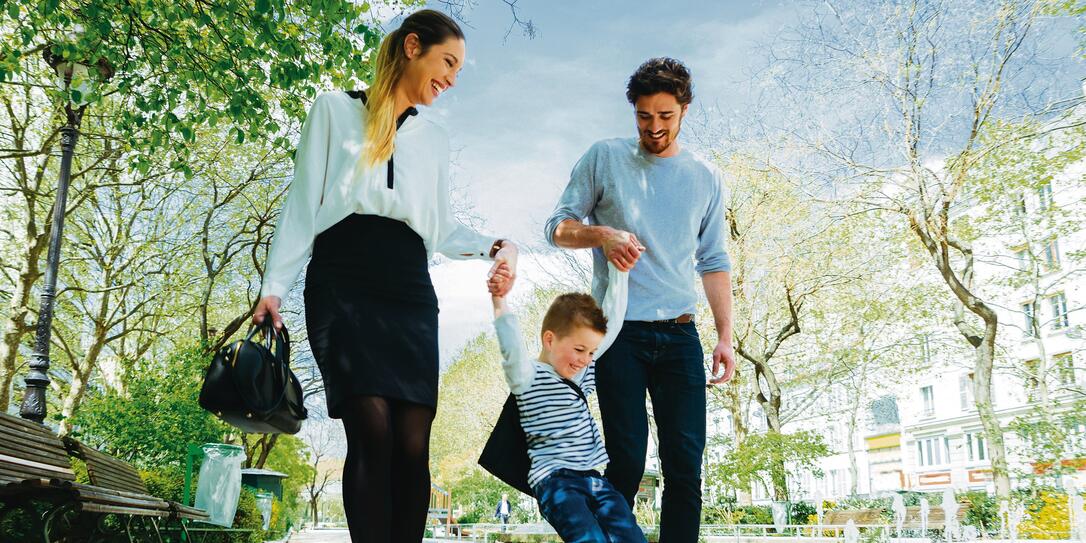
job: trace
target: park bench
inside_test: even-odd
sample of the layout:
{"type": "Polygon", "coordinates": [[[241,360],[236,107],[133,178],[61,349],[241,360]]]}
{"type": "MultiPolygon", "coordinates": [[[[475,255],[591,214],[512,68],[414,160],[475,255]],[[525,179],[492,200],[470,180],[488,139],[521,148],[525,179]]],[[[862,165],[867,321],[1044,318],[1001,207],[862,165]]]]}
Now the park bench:
{"type": "Polygon", "coordinates": [[[0,412],[0,521],[19,510],[29,513],[30,521],[38,523],[31,532],[42,534],[47,543],[60,533],[69,541],[124,536],[130,541],[149,541],[160,540],[157,521],[171,517],[170,505],[165,501],[142,493],[120,491],[105,487],[80,484],[76,480],[66,448],[61,438],[44,426],[0,412]],[[32,506],[34,501],[49,505],[47,510],[39,519],[32,506]]]}
{"type": "MultiPolygon", "coordinates": [[[[85,463],[89,479],[92,485],[108,489],[124,495],[133,496],[150,496],[145,484],[133,466],[123,461],[104,454],[79,442],[71,437],[65,437],[63,440],[71,457],[80,459],[85,463]]],[[[186,521],[207,521],[209,517],[206,511],[170,501],[164,501],[169,512],[168,521],[177,526],[176,530],[183,532],[186,540],[192,541],[192,535],[186,521]]],[[[190,528],[194,532],[222,532],[220,528],[204,529],[190,528]]]]}

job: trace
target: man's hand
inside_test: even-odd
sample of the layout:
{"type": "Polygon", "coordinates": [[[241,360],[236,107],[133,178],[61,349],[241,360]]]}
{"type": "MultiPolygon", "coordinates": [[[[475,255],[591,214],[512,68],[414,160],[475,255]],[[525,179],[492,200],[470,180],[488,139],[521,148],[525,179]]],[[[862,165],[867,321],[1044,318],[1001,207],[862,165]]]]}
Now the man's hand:
{"type": "Polygon", "coordinates": [[[511,290],[516,278],[516,269],[519,249],[512,242],[504,241],[500,250],[495,254],[494,263],[487,276],[488,291],[494,296],[505,297],[511,290]]]}
{"type": "Polygon", "coordinates": [[[735,358],[734,349],[729,338],[720,340],[713,352],[713,357],[712,376],[708,382],[712,385],[717,385],[726,383],[732,379],[735,369],[735,358]],[[720,371],[723,364],[723,372],[720,371]]]}
{"type": "Polygon", "coordinates": [[[601,247],[607,259],[621,271],[626,272],[632,270],[641,254],[645,249],[633,234],[625,231],[614,229],[610,229],[609,233],[603,240],[601,247]]]}

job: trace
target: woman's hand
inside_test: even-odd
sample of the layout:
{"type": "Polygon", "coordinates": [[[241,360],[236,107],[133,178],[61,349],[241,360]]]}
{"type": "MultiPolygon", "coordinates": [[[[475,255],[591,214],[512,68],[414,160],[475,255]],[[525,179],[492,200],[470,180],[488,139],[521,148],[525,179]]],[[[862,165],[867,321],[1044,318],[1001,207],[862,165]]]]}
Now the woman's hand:
{"type": "Polygon", "coordinates": [[[518,249],[511,241],[503,241],[501,248],[495,255],[494,264],[488,273],[488,289],[492,296],[505,297],[511,290],[515,281],[518,249]]]}
{"type": "Polygon", "coordinates": [[[254,310],[252,321],[254,325],[259,325],[264,322],[265,318],[270,317],[276,330],[282,330],[283,324],[279,309],[281,305],[281,299],[277,296],[268,295],[262,298],[254,310]]]}

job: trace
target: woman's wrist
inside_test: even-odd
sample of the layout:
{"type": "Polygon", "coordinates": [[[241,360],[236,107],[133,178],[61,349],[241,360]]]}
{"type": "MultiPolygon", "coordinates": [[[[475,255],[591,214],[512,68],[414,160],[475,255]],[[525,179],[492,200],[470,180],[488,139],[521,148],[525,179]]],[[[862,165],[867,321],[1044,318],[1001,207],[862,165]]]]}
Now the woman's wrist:
{"type": "Polygon", "coordinates": [[[515,244],[506,239],[497,239],[492,245],[489,255],[491,259],[494,259],[501,250],[511,250],[516,253],[517,249],[515,244]]]}

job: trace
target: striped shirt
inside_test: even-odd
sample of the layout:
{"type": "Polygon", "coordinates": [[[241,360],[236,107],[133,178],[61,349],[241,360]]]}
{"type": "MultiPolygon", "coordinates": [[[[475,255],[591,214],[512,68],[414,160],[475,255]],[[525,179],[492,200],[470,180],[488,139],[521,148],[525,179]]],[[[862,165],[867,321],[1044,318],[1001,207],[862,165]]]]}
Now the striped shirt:
{"type": "MultiPolygon", "coordinates": [[[[533,487],[557,469],[591,470],[606,464],[608,460],[601,433],[589,410],[587,403],[573,388],[564,383],[552,366],[528,355],[516,316],[508,312],[494,321],[503,357],[503,370],[511,391],[516,396],[521,424],[526,434],[531,465],[527,481],[533,487]]],[[[613,342],[621,327],[627,299],[627,274],[609,266],[611,278],[602,305],[605,314],[608,318],[608,331],[595,353],[597,359],[613,342]]],[[[570,380],[579,386],[586,397],[595,392],[595,367],[593,362],[570,380]]]]}

